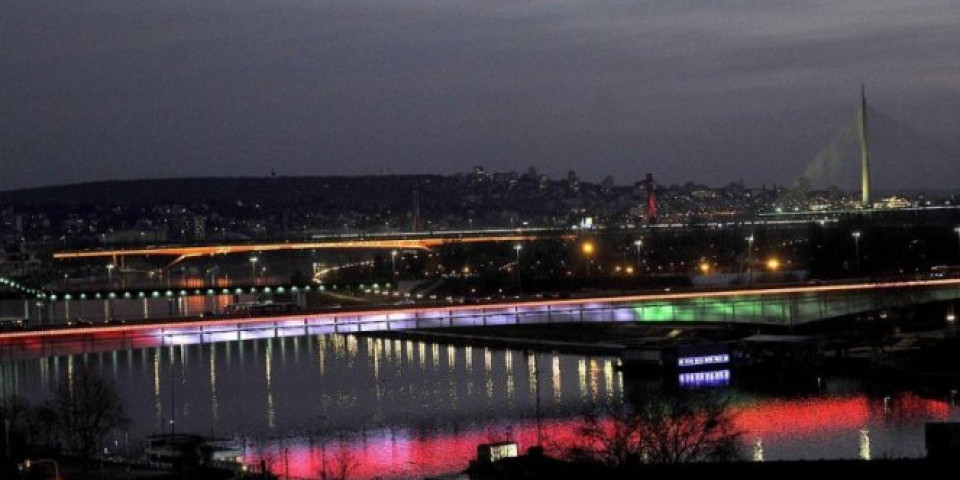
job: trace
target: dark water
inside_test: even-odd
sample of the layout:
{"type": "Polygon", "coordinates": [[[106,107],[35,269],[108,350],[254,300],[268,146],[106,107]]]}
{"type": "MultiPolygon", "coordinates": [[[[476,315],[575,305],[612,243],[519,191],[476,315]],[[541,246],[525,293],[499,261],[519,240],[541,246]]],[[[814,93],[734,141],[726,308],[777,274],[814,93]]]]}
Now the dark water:
{"type": "MultiPolygon", "coordinates": [[[[133,421],[128,433],[132,443],[150,433],[175,431],[235,437],[247,444],[246,459],[253,465],[264,459],[276,473],[315,478],[349,464],[352,478],[409,477],[460,470],[475,455],[477,443],[507,439],[518,440],[521,450],[537,442],[538,430],[548,448],[556,450],[574,441],[580,413],[588,406],[621,401],[626,390],[643,387],[624,380],[612,357],[540,353],[536,356],[520,351],[346,335],[324,335],[210,344],[144,348],[28,359],[8,359],[0,363],[0,396],[19,395],[39,400],[85,363],[115,380],[133,421]],[[537,426],[538,393],[542,424],[537,426]]],[[[923,423],[929,420],[960,419],[960,410],[948,394],[930,399],[907,391],[876,397],[865,394],[866,386],[854,381],[822,378],[817,390],[800,395],[765,395],[729,388],[738,429],[743,430],[747,454],[758,459],[923,456],[923,423]]],[[[113,440],[117,446],[126,438],[120,433],[113,440]]]]}

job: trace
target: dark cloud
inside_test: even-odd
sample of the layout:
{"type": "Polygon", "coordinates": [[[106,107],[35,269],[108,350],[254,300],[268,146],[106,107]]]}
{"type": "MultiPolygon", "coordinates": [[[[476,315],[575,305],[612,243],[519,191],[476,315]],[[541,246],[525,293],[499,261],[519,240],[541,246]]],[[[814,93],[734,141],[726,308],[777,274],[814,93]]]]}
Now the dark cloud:
{"type": "MultiPolygon", "coordinates": [[[[14,0],[5,4],[0,37],[0,153],[5,172],[0,178],[0,189],[97,179],[203,175],[324,174],[455,172],[480,163],[494,170],[523,169],[532,164],[555,176],[574,168],[592,180],[610,174],[625,183],[650,170],[667,181],[786,183],[849,121],[861,81],[868,82],[870,98],[889,115],[960,152],[960,119],[960,5],[951,0],[731,1],[435,0],[101,0],[80,3],[57,0],[14,0]]],[[[956,180],[957,171],[910,179],[929,186],[956,180]]]]}

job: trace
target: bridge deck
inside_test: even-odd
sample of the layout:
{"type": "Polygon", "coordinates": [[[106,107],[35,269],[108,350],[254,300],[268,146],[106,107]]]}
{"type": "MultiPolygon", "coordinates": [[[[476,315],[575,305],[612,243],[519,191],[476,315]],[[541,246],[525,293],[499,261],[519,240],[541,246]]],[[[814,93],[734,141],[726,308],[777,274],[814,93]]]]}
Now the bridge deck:
{"type": "Polygon", "coordinates": [[[499,325],[594,322],[704,322],[758,324],[791,326],[834,317],[934,301],[960,299],[960,278],[898,282],[685,292],[608,297],[531,301],[490,304],[392,308],[386,309],[313,313],[307,312],[268,317],[243,318],[193,319],[78,328],[61,328],[0,333],[0,347],[22,350],[45,349],[49,344],[103,341],[125,344],[120,348],[229,341],[271,337],[374,331],[499,325]]]}

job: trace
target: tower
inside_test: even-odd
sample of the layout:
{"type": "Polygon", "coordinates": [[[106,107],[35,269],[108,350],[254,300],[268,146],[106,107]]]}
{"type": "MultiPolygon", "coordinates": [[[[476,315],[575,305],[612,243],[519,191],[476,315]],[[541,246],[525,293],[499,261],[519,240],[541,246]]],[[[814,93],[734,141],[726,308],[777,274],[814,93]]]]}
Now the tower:
{"type": "Polygon", "coordinates": [[[871,187],[870,164],[868,137],[867,114],[867,105],[865,95],[865,87],[862,83],[861,88],[861,105],[859,115],[861,158],[861,201],[864,208],[870,207],[871,187]]]}
{"type": "Polygon", "coordinates": [[[647,196],[645,217],[648,223],[648,224],[656,223],[657,211],[657,204],[656,195],[654,189],[655,184],[652,173],[647,173],[645,181],[644,180],[647,196]]]}

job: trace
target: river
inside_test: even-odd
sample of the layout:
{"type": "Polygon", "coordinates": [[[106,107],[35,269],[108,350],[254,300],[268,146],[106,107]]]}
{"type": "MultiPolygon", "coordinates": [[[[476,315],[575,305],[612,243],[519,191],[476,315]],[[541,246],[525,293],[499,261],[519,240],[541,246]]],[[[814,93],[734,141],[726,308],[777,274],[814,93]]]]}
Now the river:
{"type": "MultiPolygon", "coordinates": [[[[275,473],[302,478],[318,478],[347,465],[351,478],[409,478],[461,470],[475,454],[478,443],[509,439],[517,441],[522,450],[541,441],[553,454],[572,444],[585,409],[619,402],[630,389],[644,389],[648,395],[670,395],[671,390],[624,378],[614,357],[549,353],[533,354],[519,350],[448,345],[440,343],[350,335],[316,335],[308,336],[101,351],[91,350],[38,358],[7,357],[0,362],[0,396],[18,395],[35,400],[46,398],[59,382],[69,379],[85,364],[114,380],[132,421],[128,432],[118,432],[110,441],[113,448],[124,449],[150,434],[177,431],[236,438],[245,445],[245,461],[254,467],[264,460],[275,473]]],[[[923,422],[960,418],[955,392],[922,396],[912,391],[879,391],[860,381],[836,378],[819,378],[816,387],[801,393],[771,394],[738,387],[738,381],[722,372],[693,388],[712,388],[728,396],[749,457],[757,460],[923,456],[923,422]]]]}

